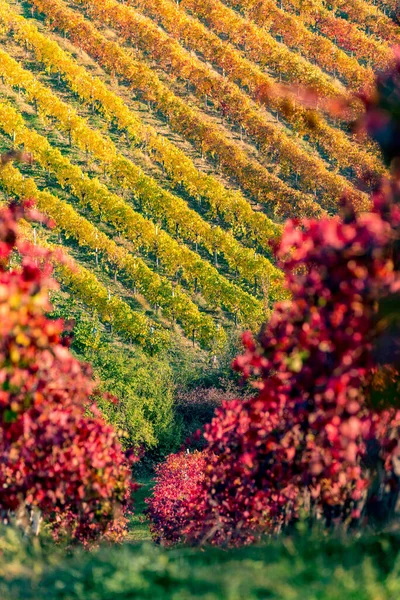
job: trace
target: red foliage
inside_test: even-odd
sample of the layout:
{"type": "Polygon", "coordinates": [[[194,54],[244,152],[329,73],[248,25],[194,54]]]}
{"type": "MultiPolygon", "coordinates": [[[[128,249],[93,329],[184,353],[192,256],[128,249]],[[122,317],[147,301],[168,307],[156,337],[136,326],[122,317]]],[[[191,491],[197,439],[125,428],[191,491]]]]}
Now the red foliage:
{"type": "Polygon", "coordinates": [[[61,339],[63,322],[48,319],[44,313],[49,310],[48,289],[54,286],[46,250],[42,251],[19,239],[16,218],[29,215],[21,208],[12,206],[0,211],[0,484],[0,509],[5,515],[37,508],[49,522],[55,534],[67,532],[76,539],[86,541],[104,534],[118,537],[122,535],[126,520],[124,515],[130,495],[130,471],[113,430],[97,416],[86,416],[89,400],[94,388],[89,367],[80,364],[71,354],[61,339]],[[18,250],[21,260],[20,266],[12,269],[9,262],[14,248],[18,250]]]}
{"type": "MultiPolygon", "coordinates": [[[[398,443],[390,438],[395,424],[395,410],[388,410],[377,413],[367,408],[368,391],[375,368],[371,346],[377,334],[374,325],[377,301],[400,281],[389,255],[393,231],[377,206],[375,213],[357,216],[349,211],[344,220],[334,219],[304,222],[302,231],[287,224],[281,247],[281,255],[291,252],[284,265],[292,300],[277,305],[269,323],[264,328],[256,344],[249,335],[244,337],[247,353],[236,360],[235,365],[245,376],[256,375],[259,395],[252,400],[226,402],[216,415],[206,433],[211,460],[205,483],[207,495],[196,507],[196,519],[189,527],[189,534],[197,538],[216,524],[215,541],[252,541],[257,532],[277,529],[297,516],[300,506],[328,520],[356,517],[366,506],[366,489],[382,462],[386,466],[388,484],[399,485],[392,471],[391,454],[398,443]],[[370,469],[363,468],[368,460],[370,469]]],[[[392,223],[397,217],[395,207],[390,214],[392,223]]]]}
{"type": "Polygon", "coordinates": [[[153,537],[157,542],[166,544],[180,542],[182,529],[187,519],[187,506],[193,503],[200,492],[206,466],[206,461],[203,453],[196,451],[192,453],[179,453],[170,455],[165,462],[157,466],[156,471],[155,484],[152,497],[146,500],[148,506],[147,513],[151,520],[151,530],[153,537]]]}

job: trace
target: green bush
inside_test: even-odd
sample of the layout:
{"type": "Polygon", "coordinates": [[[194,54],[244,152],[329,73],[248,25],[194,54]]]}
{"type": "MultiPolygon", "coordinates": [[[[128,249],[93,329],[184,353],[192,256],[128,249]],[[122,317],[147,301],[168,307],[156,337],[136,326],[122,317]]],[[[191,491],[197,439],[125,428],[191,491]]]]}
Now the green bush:
{"type": "Polygon", "coordinates": [[[106,420],[118,430],[121,443],[126,447],[144,446],[146,449],[160,447],[167,453],[175,450],[180,441],[180,428],[174,421],[174,389],[173,372],[166,356],[159,354],[152,356],[145,353],[137,346],[129,346],[108,335],[96,315],[91,315],[72,298],[65,299],[61,293],[56,293],[52,298],[55,308],[53,316],[73,321],[73,335],[72,350],[78,358],[91,364],[95,375],[100,381],[100,390],[111,394],[117,398],[118,402],[100,398],[98,404],[106,420]]]}
{"type": "Polygon", "coordinates": [[[167,363],[158,357],[145,356],[140,350],[119,350],[102,345],[96,352],[91,361],[95,373],[101,380],[101,389],[115,395],[119,401],[116,405],[110,401],[102,400],[97,403],[108,421],[121,431],[121,442],[128,447],[144,444],[147,448],[166,445],[168,450],[173,436],[174,420],[173,406],[174,400],[171,369],[167,363]]]}
{"type": "Polygon", "coordinates": [[[5,600],[127,600],[198,600],[398,600],[400,596],[400,535],[393,533],[341,539],[337,537],[322,538],[306,533],[280,537],[262,546],[225,551],[221,549],[209,548],[204,550],[179,548],[167,550],[149,545],[125,544],[121,546],[104,547],[92,552],[77,550],[66,553],[61,549],[24,541],[16,531],[9,528],[0,532],[0,599],[5,600]]]}

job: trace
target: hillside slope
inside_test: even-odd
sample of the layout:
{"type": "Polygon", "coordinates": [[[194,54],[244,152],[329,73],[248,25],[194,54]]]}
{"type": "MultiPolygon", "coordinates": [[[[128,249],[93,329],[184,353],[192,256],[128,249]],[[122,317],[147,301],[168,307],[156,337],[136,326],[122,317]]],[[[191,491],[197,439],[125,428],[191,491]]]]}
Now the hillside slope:
{"type": "Polygon", "coordinates": [[[274,263],[270,245],[278,240],[284,218],[333,214],[345,193],[360,211],[368,207],[368,191],[384,170],[378,151],[370,142],[353,137],[346,123],[325,109],[373,82],[374,70],[388,67],[392,60],[391,46],[400,40],[399,31],[385,5],[359,0],[334,3],[262,0],[127,0],[0,0],[0,149],[16,147],[32,152],[34,164],[10,166],[0,172],[0,187],[4,198],[34,196],[41,210],[55,220],[56,229],[30,233],[38,243],[61,245],[80,266],[79,276],[56,269],[63,289],[97,315],[125,343],[139,344],[151,352],[179,338],[217,356],[224,346],[227,333],[248,327],[257,329],[275,300],[285,297],[281,275],[274,263]],[[303,87],[318,93],[318,109],[305,106],[299,100],[303,87]]]}

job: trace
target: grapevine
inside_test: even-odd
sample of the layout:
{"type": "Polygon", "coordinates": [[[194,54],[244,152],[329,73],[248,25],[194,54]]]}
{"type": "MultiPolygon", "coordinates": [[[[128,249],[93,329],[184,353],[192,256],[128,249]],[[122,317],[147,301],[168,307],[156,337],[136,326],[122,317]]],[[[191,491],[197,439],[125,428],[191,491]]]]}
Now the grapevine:
{"type": "MultiPolygon", "coordinates": [[[[386,69],[393,65],[394,61],[394,57],[390,46],[367,35],[351,22],[343,18],[337,17],[330,11],[324,7],[324,3],[320,0],[316,1],[310,6],[304,3],[300,0],[285,0],[285,10],[289,11],[296,15],[299,20],[328,38],[333,39],[338,46],[354,54],[359,59],[375,69],[386,69]]],[[[255,6],[255,0],[248,0],[248,2],[255,6]]]]}
{"type": "Polygon", "coordinates": [[[218,32],[227,32],[228,38],[234,45],[241,48],[244,53],[254,57],[255,61],[260,62],[257,58],[257,51],[260,55],[260,61],[263,65],[267,57],[261,50],[263,46],[268,49],[269,38],[265,36],[267,32],[276,39],[312,62],[316,62],[322,69],[335,77],[339,77],[351,89],[357,90],[367,81],[371,81],[372,75],[370,70],[359,64],[357,60],[336,46],[331,39],[319,36],[309,29],[293,14],[276,5],[275,0],[264,0],[263,6],[268,12],[268,20],[265,15],[265,10],[260,10],[251,2],[226,2],[227,6],[219,2],[212,2],[208,1],[201,3],[196,0],[183,0],[179,5],[196,15],[211,28],[218,32]],[[263,32],[254,26],[264,27],[263,32]],[[237,13],[229,10],[229,7],[236,9],[237,13]],[[262,38],[264,43],[260,45],[262,38]]]}
{"type": "MultiPolygon", "coordinates": [[[[101,1],[95,0],[75,0],[79,3],[90,7],[90,16],[98,17],[108,25],[118,29],[119,34],[148,54],[168,72],[178,73],[180,77],[188,80],[194,87],[195,94],[202,99],[207,93],[217,107],[223,98],[226,113],[256,141],[266,159],[279,162],[279,173],[284,178],[290,177],[294,170],[298,174],[297,185],[306,193],[318,191],[321,202],[325,208],[334,209],[337,201],[344,192],[352,197],[361,207],[366,198],[337,173],[328,170],[323,160],[312,153],[301,148],[295,140],[287,136],[282,126],[271,121],[238,87],[217,74],[201,61],[195,58],[176,41],[160,30],[151,20],[144,17],[129,7],[112,0],[101,1]]],[[[334,156],[339,159],[331,140],[329,146],[334,156]]],[[[326,132],[319,140],[325,140],[326,132]]],[[[171,5],[163,3],[167,8],[171,5]]]]}
{"type": "Polygon", "coordinates": [[[381,9],[367,1],[361,0],[331,0],[328,6],[335,16],[340,16],[360,26],[369,34],[373,34],[393,45],[398,44],[400,40],[400,36],[398,27],[387,15],[383,13],[381,9]]]}
{"type": "MultiPolygon", "coordinates": [[[[211,32],[196,19],[187,15],[182,9],[189,9],[202,19],[206,14],[207,22],[214,21],[221,27],[221,20],[218,12],[213,11],[213,0],[183,0],[178,6],[170,0],[130,0],[129,4],[138,7],[166,29],[170,35],[184,43],[187,48],[201,53],[204,59],[216,64],[232,82],[239,82],[252,98],[268,106],[280,115],[300,134],[307,134],[309,141],[322,148],[329,157],[334,162],[343,170],[350,167],[358,174],[362,168],[378,176],[382,174],[383,168],[377,159],[360,148],[339,129],[331,127],[317,112],[308,110],[301,106],[299,102],[289,101],[287,94],[282,94],[277,83],[255,64],[243,58],[235,48],[211,32]]],[[[120,33],[137,41],[138,31],[135,14],[125,6],[119,8],[121,28],[120,33]]],[[[287,155],[286,159],[289,163],[298,165],[300,157],[295,157],[291,140],[286,140],[287,155]]],[[[104,18],[105,6],[102,2],[101,9],[96,0],[78,0],[95,7],[96,13],[104,18]]],[[[237,117],[237,103],[231,101],[226,93],[226,101],[228,105],[227,114],[233,113],[232,118],[237,117]]],[[[300,171],[301,179],[306,182],[312,168],[312,159],[300,171]]],[[[314,161],[318,165],[317,170],[321,177],[325,177],[325,165],[319,161],[314,161]]],[[[285,158],[284,144],[280,143],[280,162],[281,168],[285,158]]],[[[116,27],[115,12],[110,10],[108,22],[116,27]]],[[[362,70],[358,84],[365,82],[369,75],[362,70]]],[[[249,110],[243,104],[243,113],[249,114],[249,110]]],[[[283,132],[279,129],[279,138],[283,140],[283,132]]],[[[109,0],[111,8],[116,4],[113,0],[109,0]]],[[[163,56],[165,61],[165,42],[163,46],[163,56]]],[[[269,140],[273,140],[273,135],[267,133],[269,140]]],[[[320,177],[314,174],[313,181],[320,177]]]]}
{"type": "Polygon", "coordinates": [[[321,210],[313,198],[290,187],[255,161],[251,159],[234,143],[228,140],[220,127],[179,98],[164,85],[154,72],[141,61],[136,60],[116,43],[108,41],[91,23],[70,9],[60,0],[34,0],[33,5],[47,15],[49,25],[53,22],[53,27],[65,31],[72,41],[84,49],[111,73],[116,74],[143,98],[152,103],[166,116],[172,129],[180,133],[205,153],[218,160],[222,170],[237,181],[243,189],[250,193],[255,200],[265,203],[271,203],[271,210],[276,214],[282,215],[289,214],[295,205],[297,214],[321,214],[321,210]]]}
{"type": "MultiPolygon", "coordinates": [[[[81,246],[85,246],[93,250],[97,255],[99,251],[106,256],[109,262],[114,268],[125,273],[135,288],[146,297],[149,302],[162,308],[164,315],[170,318],[175,317],[180,321],[186,334],[191,338],[193,330],[197,332],[199,341],[208,344],[212,339],[217,337],[217,330],[211,318],[205,315],[201,315],[197,307],[182,290],[179,286],[174,287],[164,278],[153,272],[144,262],[141,258],[132,256],[127,250],[117,244],[86,219],[78,214],[72,206],[46,191],[40,191],[32,179],[25,180],[21,174],[14,169],[12,173],[0,173],[3,184],[7,191],[21,197],[34,197],[40,210],[54,220],[67,237],[75,238],[81,246]]],[[[0,103],[0,119],[6,119],[12,116],[16,121],[18,116],[12,109],[0,103]]],[[[33,146],[39,148],[40,142],[39,136],[33,135],[31,142],[33,146]]]]}
{"type": "MultiPolygon", "coordinates": [[[[168,343],[168,334],[151,321],[144,315],[132,310],[125,302],[118,297],[111,294],[107,288],[101,283],[93,273],[81,265],[68,254],[64,248],[48,242],[42,234],[38,233],[34,235],[31,227],[25,227],[24,235],[27,239],[36,243],[38,247],[52,250],[52,261],[57,273],[57,278],[77,297],[86,305],[97,311],[102,321],[108,323],[127,340],[145,346],[151,337],[150,332],[153,331],[153,341],[164,345],[168,343]]],[[[13,180],[18,180],[20,175],[18,170],[9,165],[0,171],[0,179],[9,189],[13,189],[13,180]]],[[[26,190],[33,187],[28,185],[26,190]]]]}
{"type": "Polygon", "coordinates": [[[153,159],[160,163],[176,187],[183,184],[187,192],[197,200],[204,198],[209,204],[212,215],[220,215],[232,227],[232,231],[241,235],[251,243],[255,242],[269,252],[271,239],[278,238],[281,228],[262,213],[252,210],[249,202],[237,191],[228,190],[217,178],[198,171],[191,159],[167,138],[157,134],[154,128],[143,123],[126,105],[121,98],[114,93],[99,79],[91,75],[71,57],[54,41],[40,33],[34,24],[14,12],[4,0],[0,0],[0,20],[13,35],[18,43],[32,45],[36,58],[46,66],[47,70],[60,73],[73,92],[78,95],[82,102],[94,104],[108,122],[117,121],[120,131],[126,133],[134,144],[145,147],[153,159]]]}

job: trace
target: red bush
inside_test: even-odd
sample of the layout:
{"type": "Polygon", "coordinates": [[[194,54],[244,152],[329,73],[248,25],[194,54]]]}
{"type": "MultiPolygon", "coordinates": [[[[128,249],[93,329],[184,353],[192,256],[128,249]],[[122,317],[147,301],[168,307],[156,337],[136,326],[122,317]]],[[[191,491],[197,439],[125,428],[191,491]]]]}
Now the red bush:
{"type": "Polygon", "coordinates": [[[169,456],[165,462],[157,466],[156,471],[155,484],[152,497],[146,500],[148,506],[147,513],[151,521],[150,527],[153,537],[157,542],[166,544],[180,542],[183,527],[186,523],[187,517],[187,506],[193,502],[201,490],[201,486],[204,476],[206,461],[203,453],[196,451],[192,453],[178,453],[169,456]]]}
{"type": "MultiPolygon", "coordinates": [[[[390,253],[393,232],[377,207],[376,212],[357,217],[349,211],[344,220],[332,219],[304,222],[302,231],[289,222],[282,240],[281,255],[291,251],[285,265],[292,300],[277,305],[269,323],[264,328],[256,344],[249,335],[244,337],[247,353],[236,360],[235,367],[246,375],[257,377],[258,396],[251,400],[225,402],[206,431],[210,460],[204,484],[207,494],[202,503],[196,503],[194,518],[187,531],[197,540],[205,531],[215,527],[214,541],[252,541],[258,532],[276,530],[296,517],[301,507],[316,516],[324,516],[328,523],[336,519],[357,518],[365,508],[367,499],[365,491],[383,463],[387,470],[387,484],[399,486],[392,470],[390,454],[398,444],[389,437],[395,425],[395,410],[373,412],[367,402],[372,376],[376,368],[372,352],[372,344],[377,334],[374,325],[377,301],[398,283],[398,273],[394,271],[390,253]]],[[[390,217],[395,223],[396,217],[394,208],[390,217]]]]}
{"type": "Polygon", "coordinates": [[[124,515],[130,495],[130,471],[113,430],[97,416],[86,416],[89,400],[94,388],[89,368],[80,364],[63,344],[61,338],[63,322],[49,320],[44,313],[49,310],[48,289],[54,286],[47,254],[18,239],[16,218],[28,215],[20,208],[14,206],[0,211],[0,506],[4,518],[13,513],[29,512],[35,506],[50,524],[55,534],[66,531],[78,540],[93,539],[103,534],[119,537],[123,532],[126,520],[124,515]],[[17,249],[21,265],[11,269],[10,260],[13,248],[17,249]]]}
{"type": "Polygon", "coordinates": [[[372,213],[358,215],[344,202],[340,217],[287,223],[278,255],[282,260],[291,300],[277,304],[269,322],[264,326],[256,342],[249,333],[244,336],[246,353],[236,359],[234,366],[246,377],[253,377],[259,394],[253,399],[225,401],[206,430],[207,462],[203,482],[180,509],[185,518],[176,523],[188,540],[232,544],[249,543],[263,533],[277,531],[297,518],[302,510],[310,518],[318,518],[326,523],[355,523],[380,512],[389,519],[400,490],[398,460],[400,453],[398,437],[400,414],[386,402],[374,406],[372,401],[381,385],[380,401],[392,393],[387,386],[389,380],[398,399],[398,374],[392,364],[382,370],[379,346],[389,330],[391,363],[397,362],[400,348],[398,330],[386,327],[389,319],[398,323],[400,278],[400,189],[398,136],[387,133],[398,130],[398,109],[400,102],[400,65],[399,70],[379,79],[374,99],[368,101],[364,125],[382,145],[385,158],[394,168],[392,182],[383,181],[379,190],[374,193],[372,213]]]}

